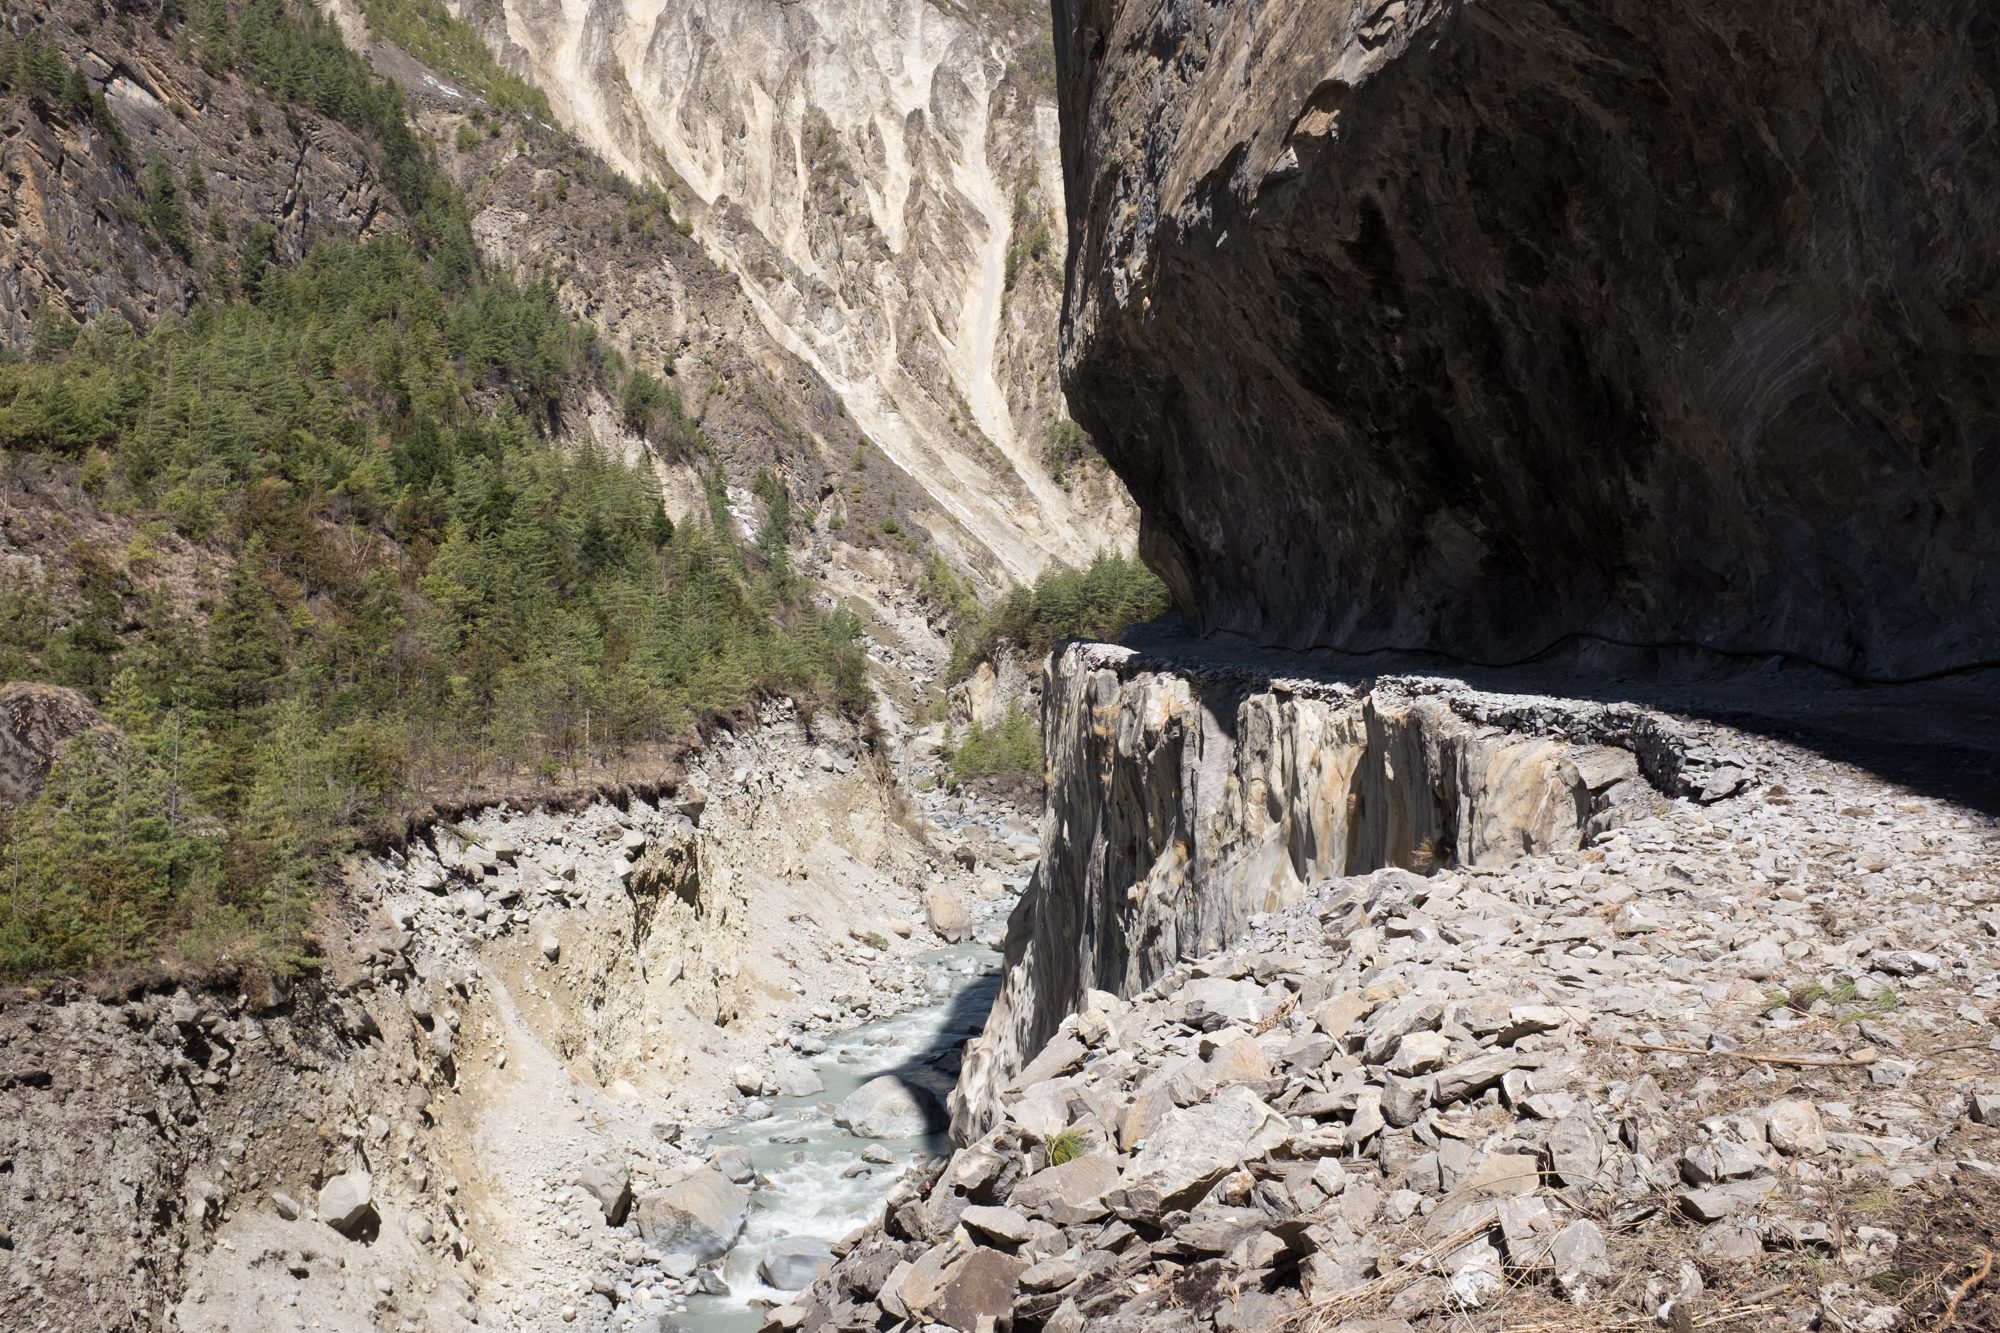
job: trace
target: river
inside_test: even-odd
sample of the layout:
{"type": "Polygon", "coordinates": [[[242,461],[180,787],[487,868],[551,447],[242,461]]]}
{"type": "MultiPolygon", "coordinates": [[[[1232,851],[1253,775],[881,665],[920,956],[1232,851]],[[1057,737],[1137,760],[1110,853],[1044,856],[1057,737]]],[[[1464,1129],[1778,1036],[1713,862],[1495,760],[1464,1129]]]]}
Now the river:
{"type": "Polygon", "coordinates": [[[745,1230],[719,1270],[730,1289],[726,1295],[695,1296],[673,1322],[690,1333],[754,1333],[764,1322],[758,1303],[782,1305],[793,1293],[773,1289],[760,1278],[757,1268],[776,1242],[790,1238],[832,1243],[879,1215],[883,1200],[914,1162],[949,1151],[944,1131],[915,1139],[877,1140],[856,1137],[833,1122],[834,1106],[863,1083],[888,1073],[930,1090],[941,1104],[955,1080],[961,1047],[983,1024],[998,986],[998,952],[977,942],[934,950],[922,956],[923,963],[947,971],[952,987],[943,1000],[839,1034],[811,1061],[826,1087],[811,1097],[774,1099],[767,1117],[733,1124],[713,1134],[714,1149],[745,1148],[757,1173],[745,1230]],[[887,1151],[890,1163],[870,1163],[861,1156],[873,1146],[887,1151]]]}

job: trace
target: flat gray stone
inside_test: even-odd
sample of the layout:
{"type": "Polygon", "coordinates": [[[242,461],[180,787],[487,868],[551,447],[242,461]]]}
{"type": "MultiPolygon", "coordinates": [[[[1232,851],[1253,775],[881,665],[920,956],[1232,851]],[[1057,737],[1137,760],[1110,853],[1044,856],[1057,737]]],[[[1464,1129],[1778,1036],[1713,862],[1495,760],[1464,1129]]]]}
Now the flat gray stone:
{"type": "Polygon", "coordinates": [[[1151,1219],[1195,1201],[1224,1174],[1286,1142],[1292,1136],[1288,1122],[1241,1084],[1223,1090],[1212,1102],[1168,1112],[1123,1174],[1119,1189],[1110,1196],[1111,1207],[1122,1216],[1151,1219]]]}

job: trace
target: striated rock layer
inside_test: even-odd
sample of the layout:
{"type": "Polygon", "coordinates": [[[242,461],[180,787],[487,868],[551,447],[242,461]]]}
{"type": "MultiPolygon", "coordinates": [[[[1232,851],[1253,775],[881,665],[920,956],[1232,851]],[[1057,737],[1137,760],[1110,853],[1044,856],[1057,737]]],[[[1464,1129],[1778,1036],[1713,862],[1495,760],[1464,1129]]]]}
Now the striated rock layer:
{"type": "Polygon", "coordinates": [[[1070,250],[1062,355],[1069,400],[1142,507],[1147,555],[1200,622],[1295,646],[1432,648],[1487,662],[1519,659],[1577,635],[1797,656],[1871,676],[1915,675],[2000,656],[2000,585],[1984,574],[2000,555],[2000,329],[1987,314],[2000,283],[1991,197],[2000,172],[2000,23],[1980,0],[1929,0],[1893,13],[1853,0],[1779,9],[1737,0],[1479,3],[1421,0],[1141,5],[1055,0],[1070,250]]]}
{"type": "Polygon", "coordinates": [[[1615,822],[1660,800],[1659,790],[1710,789],[1702,762],[1672,721],[1644,709],[1481,694],[1451,682],[1409,676],[1353,685],[1322,679],[1285,679],[1239,667],[1158,661],[1126,648],[1074,642],[1052,656],[1042,700],[1051,781],[1041,861],[1009,928],[1004,982],[984,1034],[970,1046],[953,1102],[955,1138],[966,1143],[988,1129],[998,1093],[1095,989],[1126,997],[1144,989],[1180,960],[1210,953],[1240,937],[1254,916],[1294,904],[1314,883],[1382,868],[1499,867],[1520,857],[1577,849],[1615,822]]]}

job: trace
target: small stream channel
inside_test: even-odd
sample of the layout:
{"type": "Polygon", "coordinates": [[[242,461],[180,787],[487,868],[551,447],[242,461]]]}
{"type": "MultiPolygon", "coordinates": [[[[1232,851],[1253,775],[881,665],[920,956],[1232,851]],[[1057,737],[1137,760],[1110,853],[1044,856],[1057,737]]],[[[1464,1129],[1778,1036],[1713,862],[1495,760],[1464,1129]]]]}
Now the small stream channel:
{"type": "Polygon", "coordinates": [[[940,1106],[955,1081],[962,1045],[983,1026],[999,984],[999,953],[979,942],[930,950],[919,961],[948,975],[952,987],[944,999],[837,1035],[811,1062],[826,1086],[811,1097],[773,1099],[769,1116],[724,1127],[713,1134],[713,1148],[744,1147],[757,1173],[746,1228],[719,1270],[731,1289],[726,1295],[693,1297],[674,1323],[689,1333],[755,1333],[765,1319],[758,1303],[782,1304],[794,1293],[773,1289],[759,1277],[758,1266],[777,1241],[794,1238],[831,1244],[878,1215],[883,1200],[914,1160],[948,1151],[945,1132],[900,1141],[858,1138],[833,1122],[834,1107],[864,1082],[889,1074],[931,1091],[940,1106]],[[886,1164],[867,1163],[861,1155],[872,1146],[887,1150],[894,1160],[886,1164]]]}

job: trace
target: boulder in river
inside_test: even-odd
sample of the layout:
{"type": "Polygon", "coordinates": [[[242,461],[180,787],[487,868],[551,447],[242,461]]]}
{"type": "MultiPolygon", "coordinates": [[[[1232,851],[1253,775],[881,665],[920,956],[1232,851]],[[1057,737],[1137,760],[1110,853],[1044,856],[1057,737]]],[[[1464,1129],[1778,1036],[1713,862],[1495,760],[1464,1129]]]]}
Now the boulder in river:
{"type": "Polygon", "coordinates": [[[943,1126],[944,1116],[936,1099],[928,1090],[891,1075],[885,1075],[865,1083],[839,1104],[834,1114],[835,1123],[844,1126],[860,1138],[896,1139],[917,1137],[943,1126]]]}
{"type": "Polygon", "coordinates": [[[949,943],[960,943],[972,936],[972,928],[967,907],[961,897],[952,889],[943,885],[935,885],[926,893],[926,906],[929,923],[936,934],[949,943]]]}
{"type": "Polygon", "coordinates": [[[747,1149],[740,1146],[732,1146],[718,1150],[711,1158],[711,1165],[722,1172],[733,1184],[747,1184],[755,1178],[755,1166],[747,1149]]]}
{"type": "Polygon", "coordinates": [[[660,1250],[689,1254],[702,1262],[722,1257],[731,1247],[744,1226],[748,1206],[748,1195],[716,1168],[705,1166],[682,1175],[640,1201],[637,1210],[637,1227],[646,1243],[660,1250]]]}
{"type": "Polygon", "coordinates": [[[773,1289],[786,1292],[802,1290],[811,1284],[815,1277],[833,1261],[833,1252],[825,1243],[816,1240],[797,1238],[787,1238],[776,1241],[757,1265],[758,1276],[773,1289]]]}

